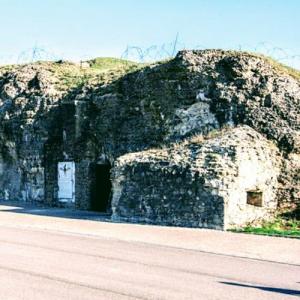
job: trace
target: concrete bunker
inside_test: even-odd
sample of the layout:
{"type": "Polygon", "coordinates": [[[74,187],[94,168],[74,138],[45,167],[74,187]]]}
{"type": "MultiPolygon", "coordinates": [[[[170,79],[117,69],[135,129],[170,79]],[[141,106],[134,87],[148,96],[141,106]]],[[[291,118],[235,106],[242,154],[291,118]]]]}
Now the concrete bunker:
{"type": "Polygon", "coordinates": [[[95,73],[95,77],[71,64],[41,63],[1,69],[0,74],[1,109],[0,136],[0,197],[4,200],[20,200],[60,207],[68,206],[80,209],[112,212],[112,218],[172,225],[219,228],[223,229],[257,223],[272,216],[278,207],[297,205],[299,198],[299,136],[298,108],[299,84],[291,78],[273,71],[261,58],[228,52],[214,51],[186,51],[179,53],[175,59],[163,64],[154,65],[123,76],[122,72],[95,73]],[[109,167],[99,165],[108,159],[112,165],[113,194],[111,190],[109,167]],[[73,173],[63,164],[73,162],[73,173]],[[268,85],[257,86],[257,82],[265,83],[267,79],[268,85]],[[254,192],[258,189],[262,192],[261,197],[254,192]]]}
{"type": "Polygon", "coordinates": [[[175,144],[168,147],[152,149],[134,153],[127,154],[118,158],[113,171],[113,188],[114,192],[112,204],[112,218],[116,220],[121,219],[144,222],[180,226],[226,229],[240,227],[258,220],[266,220],[271,217],[277,206],[276,193],[279,170],[278,155],[277,149],[262,136],[246,125],[231,129],[204,141],[196,136],[180,144],[175,144]]]}

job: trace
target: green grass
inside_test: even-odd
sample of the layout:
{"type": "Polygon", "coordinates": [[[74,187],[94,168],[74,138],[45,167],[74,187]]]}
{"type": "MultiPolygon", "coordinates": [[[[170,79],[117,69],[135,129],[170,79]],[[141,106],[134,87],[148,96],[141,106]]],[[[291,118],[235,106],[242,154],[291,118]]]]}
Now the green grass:
{"type": "Polygon", "coordinates": [[[289,75],[295,79],[298,80],[300,80],[300,70],[298,70],[283,64],[270,57],[261,55],[261,57],[271,65],[276,71],[284,73],[289,75]]]}
{"type": "Polygon", "coordinates": [[[119,69],[124,69],[128,70],[138,68],[141,64],[126,60],[122,59],[106,57],[100,57],[87,61],[92,69],[95,69],[99,71],[107,71],[119,69]]]}
{"type": "MultiPolygon", "coordinates": [[[[65,61],[59,62],[36,62],[31,64],[34,65],[40,66],[51,72],[53,76],[57,78],[57,82],[55,85],[59,91],[67,91],[73,88],[76,88],[86,84],[89,85],[95,85],[108,84],[114,81],[124,75],[138,70],[151,65],[160,65],[168,62],[171,59],[168,59],[158,62],[150,64],[138,63],[118,58],[104,57],[100,57],[86,61],[85,64],[80,65],[65,61]]],[[[270,65],[271,65],[275,72],[287,74],[300,81],[300,71],[284,65],[269,57],[256,53],[232,51],[226,51],[227,55],[243,56],[244,55],[260,58],[270,65]]],[[[21,65],[7,65],[5,66],[0,66],[0,76],[9,71],[14,71],[23,66],[21,65]]]]}
{"type": "Polygon", "coordinates": [[[229,56],[242,56],[244,55],[261,59],[272,67],[276,73],[281,73],[286,74],[292,77],[297,80],[300,80],[300,70],[290,67],[284,64],[269,56],[259,53],[248,51],[224,50],[225,54],[229,56]]]}
{"type": "Polygon", "coordinates": [[[236,232],[252,233],[254,234],[283,236],[292,237],[299,237],[300,239],[300,220],[298,219],[285,219],[284,217],[280,216],[273,221],[271,222],[264,222],[261,226],[257,227],[252,226],[248,226],[241,229],[236,229],[230,230],[236,232]]]}
{"type": "Polygon", "coordinates": [[[74,63],[66,61],[50,62],[52,61],[38,61],[34,63],[19,65],[12,65],[0,66],[0,76],[9,71],[16,71],[27,65],[31,65],[42,68],[49,71],[49,78],[51,75],[55,82],[55,87],[60,91],[66,92],[71,89],[79,87],[83,85],[95,85],[108,84],[128,73],[133,72],[145,66],[145,64],[137,63],[131,61],[115,58],[100,57],[81,63],[74,63]]]}
{"type": "Polygon", "coordinates": [[[68,62],[54,63],[53,62],[48,64],[48,68],[52,70],[55,77],[59,78],[58,79],[56,86],[57,89],[63,91],[67,91],[71,89],[77,88],[84,85],[95,85],[108,84],[119,78],[125,74],[132,72],[139,69],[143,67],[143,64],[136,63],[125,60],[114,58],[97,58],[92,60],[84,62],[81,64],[76,64],[68,62]]]}
{"type": "Polygon", "coordinates": [[[272,57],[257,53],[249,52],[245,52],[247,53],[255,57],[256,57],[260,58],[273,67],[273,68],[276,72],[277,73],[283,73],[288,75],[292,77],[297,80],[300,80],[300,70],[290,67],[282,63],[281,63],[273,58],[272,57]]]}

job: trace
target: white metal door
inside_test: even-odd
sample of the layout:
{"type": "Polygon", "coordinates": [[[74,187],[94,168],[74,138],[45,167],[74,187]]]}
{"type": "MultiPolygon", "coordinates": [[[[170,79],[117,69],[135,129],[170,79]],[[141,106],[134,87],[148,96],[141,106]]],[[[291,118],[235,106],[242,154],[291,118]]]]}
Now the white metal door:
{"type": "Polygon", "coordinates": [[[75,163],[73,162],[59,162],[58,165],[58,197],[59,201],[64,202],[74,202],[75,200],[75,163]]]}

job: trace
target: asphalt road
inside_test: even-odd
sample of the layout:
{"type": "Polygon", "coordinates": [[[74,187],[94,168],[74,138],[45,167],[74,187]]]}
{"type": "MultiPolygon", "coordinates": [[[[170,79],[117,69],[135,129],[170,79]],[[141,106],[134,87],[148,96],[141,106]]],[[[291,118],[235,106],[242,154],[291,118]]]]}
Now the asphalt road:
{"type": "Polygon", "coordinates": [[[16,209],[0,206],[0,300],[22,299],[27,300],[70,299],[87,300],[100,299],[238,299],[273,299],[300,299],[300,240],[252,236],[214,231],[112,223],[60,217],[26,212],[18,213],[16,209]]]}

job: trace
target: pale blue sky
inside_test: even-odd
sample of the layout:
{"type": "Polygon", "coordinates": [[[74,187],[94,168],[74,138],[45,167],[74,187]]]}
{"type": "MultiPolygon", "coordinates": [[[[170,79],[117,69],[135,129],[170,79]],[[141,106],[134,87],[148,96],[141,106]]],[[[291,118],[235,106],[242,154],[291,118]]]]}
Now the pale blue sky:
{"type": "MultiPolygon", "coordinates": [[[[0,63],[16,62],[32,58],[32,48],[36,47],[39,51],[35,57],[77,60],[100,56],[109,56],[120,57],[128,45],[133,46],[138,46],[145,49],[153,45],[160,46],[149,54],[155,56],[157,51],[162,54],[161,45],[166,44],[164,48],[171,51],[171,43],[179,33],[177,48],[216,48],[254,50],[270,54],[293,66],[300,68],[300,40],[299,36],[300,20],[300,0],[154,0],[111,0],[107,1],[95,0],[0,0],[1,17],[0,22],[0,63]],[[289,56],[285,61],[284,56],[289,56]]],[[[132,49],[129,54],[133,55],[132,49]]]]}

